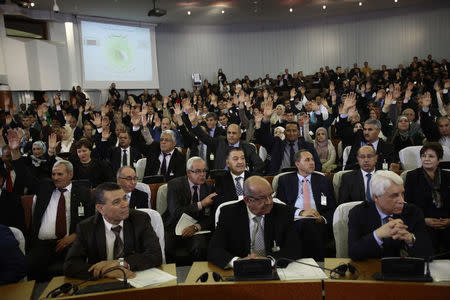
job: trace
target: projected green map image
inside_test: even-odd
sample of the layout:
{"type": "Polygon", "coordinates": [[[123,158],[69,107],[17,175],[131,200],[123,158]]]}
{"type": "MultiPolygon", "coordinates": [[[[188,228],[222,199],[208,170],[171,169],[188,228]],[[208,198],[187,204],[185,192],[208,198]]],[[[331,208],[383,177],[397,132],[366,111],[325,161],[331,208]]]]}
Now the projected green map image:
{"type": "Polygon", "coordinates": [[[109,66],[116,71],[125,71],[132,67],[135,59],[134,51],[127,38],[120,36],[111,36],[106,39],[104,50],[106,60],[109,66]]]}

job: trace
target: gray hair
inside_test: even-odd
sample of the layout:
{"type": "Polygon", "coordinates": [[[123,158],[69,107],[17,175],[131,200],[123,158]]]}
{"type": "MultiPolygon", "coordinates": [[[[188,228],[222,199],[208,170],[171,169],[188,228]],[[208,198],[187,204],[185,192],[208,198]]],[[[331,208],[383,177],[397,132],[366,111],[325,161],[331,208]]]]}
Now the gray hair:
{"type": "Polygon", "coordinates": [[[197,156],[192,156],[194,157],[189,158],[186,164],[186,170],[191,170],[192,168],[193,163],[196,161],[201,161],[205,163],[205,162],[201,157],[197,156]]]}
{"type": "Polygon", "coordinates": [[[127,168],[129,168],[133,170],[134,171],[136,170],[133,167],[129,166],[123,166],[119,168],[116,174],[116,179],[119,179],[123,170],[127,168]]]}
{"type": "Polygon", "coordinates": [[[370,181],[370,185],[371,197],[375,196],[379,197],[384,194],[385,194],[386,191],[393,183],[399,185],[403,185],[403,179],[397,174],[391,171],[380,170],[375,172],[375,173],[370,181]]]}
{"type": "Polygon", "coordinates": [[[369,119],[364,122],[364,125],[374,125],[376,129],[381,130],[381,122],[377,119],[369,119]]]}
{"type": "Polygon", "coordinates": [[[161,137],[165,134],[167,134],[171,136],[173,142],[175,143],[177,142],[175,134],[172,130],[168,129],[163,131],[162,130],[161,137]]]}
{"type": "Polygon", "coordinates": [[[69,173],[73,173],[73,166],[71,162],[66,160],[59,160],[52,166],[55,167],[59,165],[64,165],[66,169],[67,172],[69,173]]]}

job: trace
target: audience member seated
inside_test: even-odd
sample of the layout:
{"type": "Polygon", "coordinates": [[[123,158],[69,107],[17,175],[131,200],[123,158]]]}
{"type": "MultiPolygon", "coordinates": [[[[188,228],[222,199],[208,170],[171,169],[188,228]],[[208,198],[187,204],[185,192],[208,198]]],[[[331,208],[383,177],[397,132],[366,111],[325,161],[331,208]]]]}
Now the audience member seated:
{"type": "MultiPolygon", "coordinates": [[[[376,151],[378,158],[376,168],[379,169],[383,169],[383,165],[385,162],[389,166],[394,161],[394,152],[393,145],[384,141],[378,137],[381,129],[381,124],[379,120],[369,120],[364,121],[364,127],[363,131],[358,131],[355,137],[355,141],[351,148],[345,169],[350,170],[358,168],[357,155],[359,148],[366,145],[372,146],[376,151]]],[[[393,164],[397,166],[399,164],[393,164]]]]}
{"type": "Polygon", "coordinates": [[[24,182],[31,193],[35,194],[35,204],[30,233],[30,238],[27,242],[28,251],[27,256],[29,267],[29,278],[39,281],[48,281],[52,276],[62,275],[62,263],[76,236],[75,230],[78,223],[94,214],[89,189],[82,185],[72,184],[73,172],[73,166],[69,161],[61,160],[55,163],[52,170],[52,181],[37,178],[32,175],[26,167],[19,151],[20,146],[17,131],[8,129],[8,140],[12,156],[12,163],[17,176],[17,180],[24,182]]]}
{"type": "Polygon", "coordinates": [[[295,164],[297,168],[297,172],[284,175],[280,177],[278,182],[277,197],[291,208],[292,218],[301,217],[294,223],[301,242],[302,254],[305,257],[312,257],[316,260],[323,261],[325,255],[324,251],[327,237],[332,236],[332,219],[336,204],[331,181],[323,175],[314,173],[315,165],[313,155],[307,150],[301,149],[294,155],[295,164]]]}
{"type": "Polygon", "coordinates": [[[191,256],[194,261],[201,261],[206,260],[207,250],[210,234],[207,233],[194,235],[196,232],[206,230],[213,230],[214,226],[214,222],[213,199],[217,194],[213,192],[213,187],[210,183],[206,182],[206,163],[199,157],[191,157],[186,164],[187,176],[178,177],[168,182],[167,190],[167,210],[163,215],[165,231],[165,238],[166,256],[168,262],[174,262],[176,258],[176,250],[180,248],[184,248],[188,250],[191,256]],[[180,218],[184,213],[197,220],[196,224],[183,229],[181,237],[175,234],[175,228],[180,218]]]}
{"type": "Polygon", "coordinates": [[[420,113],[422,131],[429,142],[436,141],[445,146],[450,147],[450,120],[448,115],[439,117],[434,123],[433,116],[430,109],[432,105],[431,104],[432,102],[430,93],[426,93],[422,98],[422,109],[420,113]]]}
{"type": "Polygon", "coordinates": [[[81,278],[83,279],[104,277],[115,278],[123,278],[123,273],[119,270],[106,273],[109,269],[117,267],[123,270],[129,279],[135,276],[134,272],[143,270],[161,265],[162,261],[162,255],[158,238],[152,227],[149,214],[129,208],[125,192],[115,183],[102,183],[94,191],[95,206],[98,213],[80,223],[77,227],[76,238],[67,255],[64,265],[64,274],[69,277],[81,278]]]}
{"type": "Polygon", "coordinates": [[[340,204],[348,202],[359,201],[372,201],[370,189],[370,181],[375,172],[375,167],[377,163],[377,155],[374,148],[371,146],[363,146],[358,150],[357,159],[360,168],[349,172],[342,175],[340,188],[339,189],[339,202],[340,204]]]}
{"type": "Polygon", "coordinates": [[[27,273],[27,268],[26,259],[24,255],[19,247],[19,243],[16,239],[14,235],[8,227],[0,224],[0,253],[2,253],[0,260],[0,286],[7,284],[15,283],[19,281],[25,277],[27,273]]]}
{"type": "Polygon", "coordinates": [[[2,167],[6,172],[6,176],[4,182],[2,186],[5,190],[12,193],[13,192],[18,195],[23,195],[25,190],[25,181],[17,180],[17,173],[13,167],[12,163],[11,154],[11,150],[9,144],[1,148],[2,154],[2,163],[3,161],[2,167]]]}
{"type": "Polygon", "coordinates": [[[241,148],[230,148],[227,156],[226,163],[229,171],[225,174],[221,176],[217,176],[215,179],[215,191],[217,195],[214,200],[214,204],[215,210],[221,204],[228,201],[240,199],[243,197],[243,184],[246,179],[250,177],[250,173],[246,169],[246,162],[244,152],[241,148]]]}
{"type": "Polygon", "coordinates": [[[273,110],[272,104],[269,100],[264,108],[264,121],[260,117],[256,119],[255,132],[257,142],[264,147],[265,147],[271,158],[266,175],[273,175],[278,173],[284,168],[295,167],[294,154],[301,149],[308,149],[313,155],[315,163],[315,168],[318,172],[322,170],[322,165],[313,144],[305,141],[304,138],[300,137],[299,126],[296,122],[288,122],[286,125],[285,136],[285,140],[282,140],[278,137],[273,136],[270,131],[270,117],[273,110]]]}
{"type": "Polygon", "coordinates": [[[407,256],[427,258],[433,254],[432,245],[427,231],[425,225],[423,214],[419,208],[413,204],[409,203],[406,205],[403,196],[404,189],[402,180],[400,176],[391,171],[377,171],[371,180],[370,185],[371,196],[374,201],[365,201],[351,209],[349,213],[349,220],[348,243],[349,255],[352,260],[362,260],[371,258],[394,257],[407,256]]]}
{"type": "Polygon", "coordinates": [[[208,252],[208,261],[222,268],[232,268],[234,260],[243,259],[251,259],[270,256],[274,258],[282,257],[293,259],[297,259],[301,257],[300,243],[296,234],[292,216],[288,207],[282,204],[274,203],[272,196],[272,188],[267,180],[258,176],[252,176],[245,181],[243,185],[244,197],[242,201],[222,207],[219,218],[219,222],[210,242],[208,252]]]}
{"type": "Polygon", "coordinates": [[[2,167],[0,167],[0,203],[2,207],[0,211],[0,224],[7,226],[14,227],[19,229],[23,232],[25,232],[25,228],[24,209],[23,209],[20,196],[13,192],[8,192],[4,186],[4,184],[7,178],[7,171],[2,167]]]}
{"type": "Polygon", "coordinates": [[[321,127],[316,130],[314,143],[314,147],[316,150],[322,164],[322,172],[327,173],[331,172],[338,166],[335,164],[336,158],[336,151],[332,142],[328,138],[328,133],[326,129],[321,127]]]}
{"type": "Polygon", "coordinates": [[[174,178],[183,176],[186,174],[185,163],[185,155],[175,148],[176,142],[176,138],[174,132],[171,130],[162,131],[160,142],[153,141],[147,148],[145,152],[147,159],[144,176],[158,175],[162,175],[165,177],[165,181],[169,181],[174,178]]]}
{"type": "Polygon", "coordinates": [[[119,168],[125,166],[130,166],[134,167],[137,161],[142,158],[142,154],[135,148],[130,146],[131,142],[131,137],[129,132],[123,132],[119,133],[119,146],[109,148],[108,140],[109,136],[105,136],[105,132],[102,132],[102,138],[101,147],[99,147],[99,153],[101,157],[108,158],[112,166],[113,174],[116,173],[119,168]]]}
{"type": "Polygon", "coordinates": [[[127,200],[128,200],[130,208],[149,208],[148,197],[149,195],[145,192],[136,189],[137,179],[135,170],[132,167],[126,166],[120,168],[117,172],[117,184],[125,191],[127,200]]]}
{"type": "Polygon", "coordinates": [[[51,174],[51,167],[50,163],[48,159],[49,159],[47,152],[47,147],[43,141],[37,141],[32,144],[32,155],[27,156],[25,164],[26,164],[30,171],[35,177],[42,178],[50,178],[51,174]]]}
{"type": "Polygon", "coordinates": [[[408,172],[406,177],[405,188],[405,198],[408,203],[413,203],[421,208],[425,218],[426,228],[432,241],[434,248],[436,254],[450,250],[450,172],[446,170],[442,170],[438,166],[443,156],[443,148],[438,142],[428,142],[421,148],[420,153],[422,163],[422,167],[408,172]]]}

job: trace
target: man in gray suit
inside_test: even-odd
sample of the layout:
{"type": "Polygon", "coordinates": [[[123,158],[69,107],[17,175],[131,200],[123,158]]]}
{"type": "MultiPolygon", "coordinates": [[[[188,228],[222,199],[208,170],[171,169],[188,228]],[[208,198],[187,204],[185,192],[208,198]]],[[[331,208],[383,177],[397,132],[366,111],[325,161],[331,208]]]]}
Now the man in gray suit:
{"type": "Polygon", "coordinates": [[[198,261],[202,261],[206,260],[206,252],[208,245],[210,234],[199,234],[195,235],[196,232],[206,230],[212,230],[214,226],[213,198],[218,194],[213,193],[213,187],[210,183],[206,182],[206,165],[203,159],[199,157],[193,157],[188,160],[186,166],[187,176],[179,177],[169,181],[167,189],[167,209],[163,216],[165,231],[165,244],[167,261],[175,261],[175,252],[177,249],[184,248],[189,252],[193,260],[198,261]],[[181,236],[175,235],[175,228],[179,220],[184,213],[197,220],[196,224],[184,228],[181,236]]]}

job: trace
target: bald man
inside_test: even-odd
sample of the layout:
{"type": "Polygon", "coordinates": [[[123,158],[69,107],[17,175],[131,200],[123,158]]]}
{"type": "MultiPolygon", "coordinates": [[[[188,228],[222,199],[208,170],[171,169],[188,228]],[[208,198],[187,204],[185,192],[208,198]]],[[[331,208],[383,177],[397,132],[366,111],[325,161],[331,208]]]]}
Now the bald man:
{"type": "Polygon", "coordinates": [[[240,259],[264,257],[270,256],[274,258],[281,257],[296,259],[301,257],[300,243],[295,231],[293,219],[286,205],[276,203],[272,197],[272,188],[267,180],[259,176],[253,176],[245,180],[243,187],[245,197],[239,202],[221,207],[218,224],[209,245],[207,260],[222,268],[232,268],[234,261],[240,259]]]}
{"type": "Polygon", "coordinates": [[[189,120],[192,125],[192,131],[207,147],[211,149],[212,156],[214,156],[214,165],[215,169],[227,169],[226,160],[229,147],[239,147],[243,149],[249,171],[252,175],[259,174],[263,175],[264,163],[259,157],[254,146],[245,141],[240,140],[242,133],[240,127],[235,124],[230,124],[227,128],[226,137],[220,136],[214,138],[204,132],[198,124],[198,121],[195,113],[189,113],[189,120]]]}

